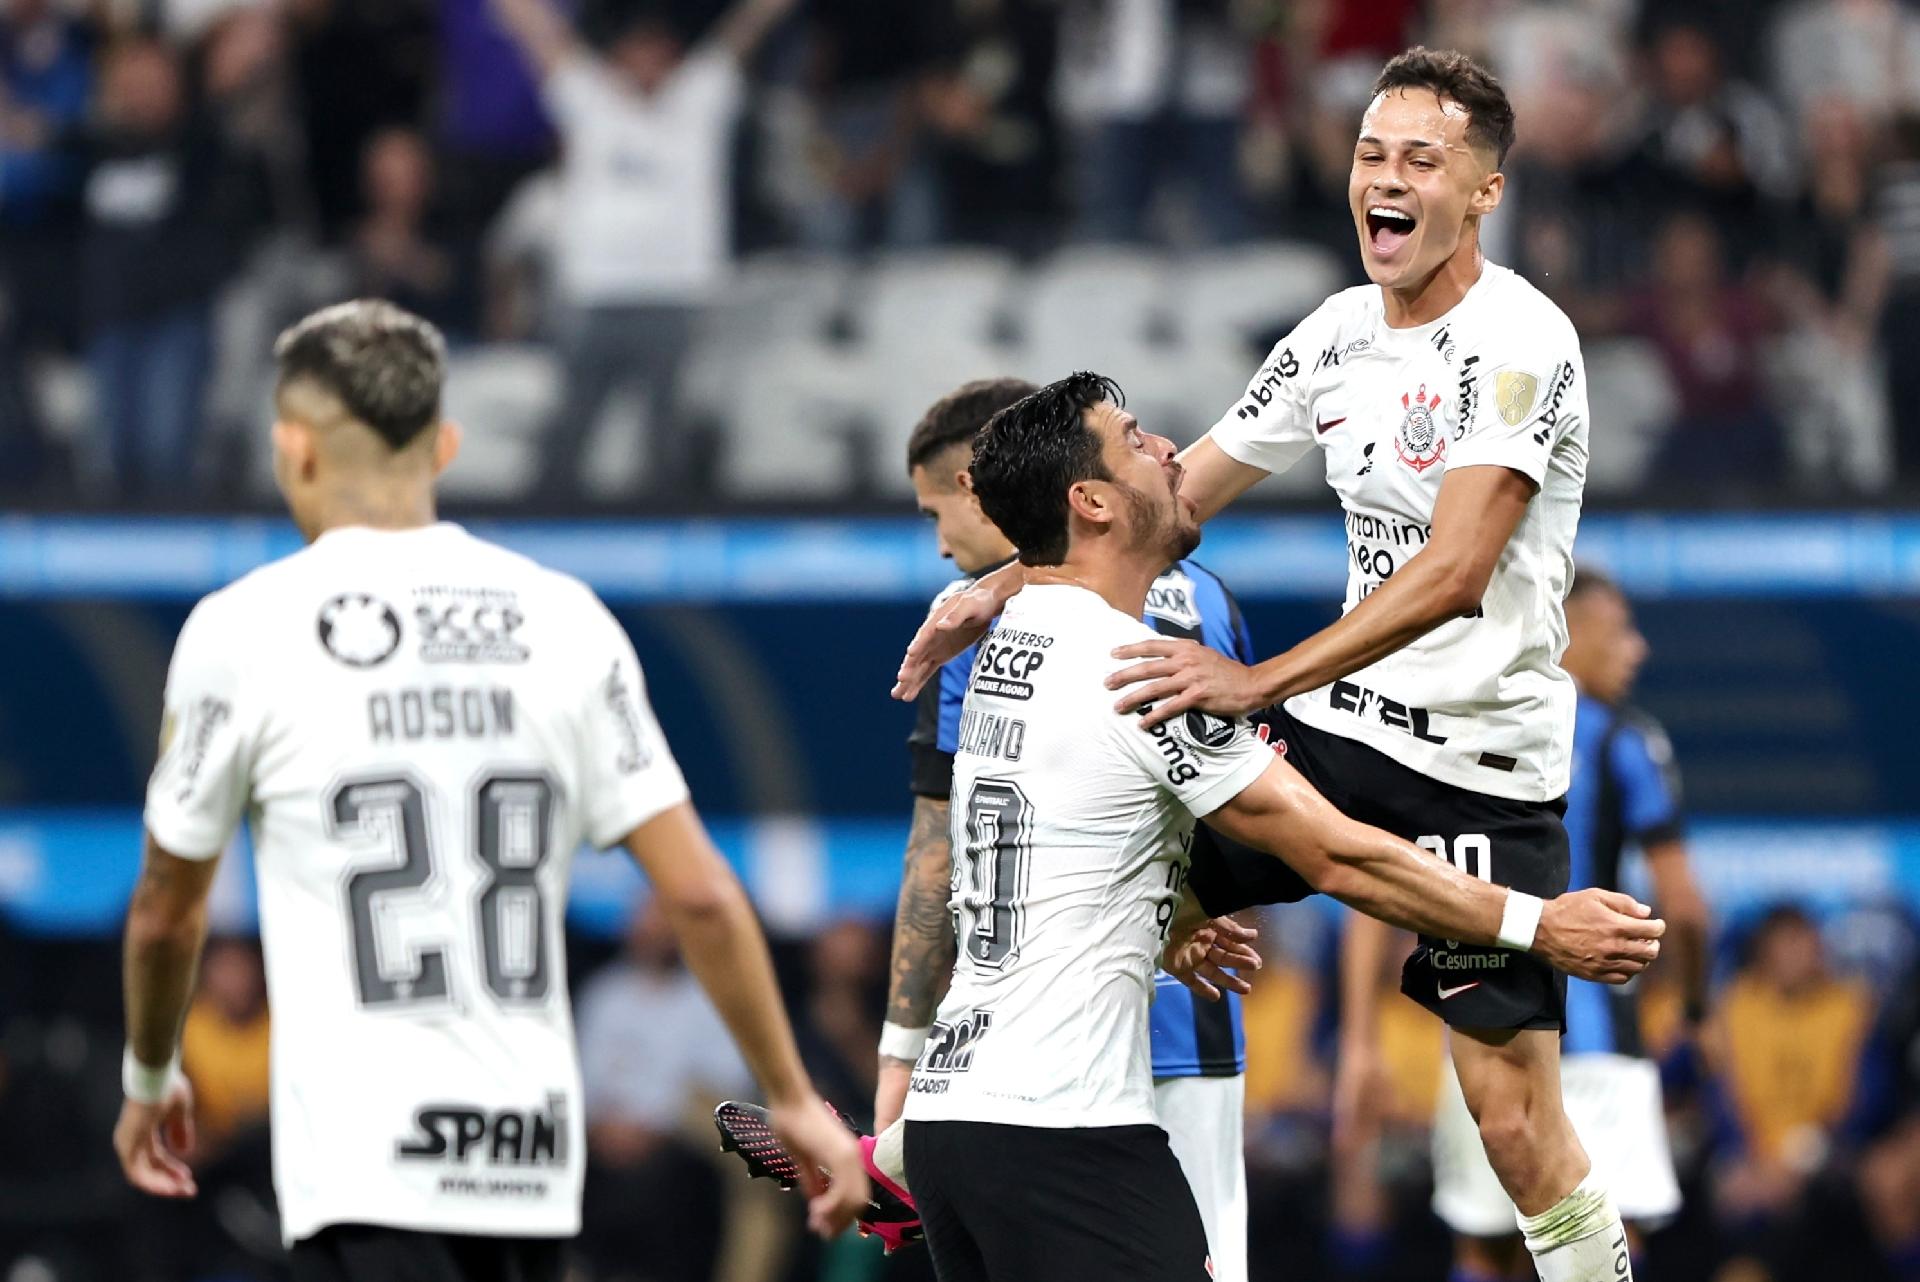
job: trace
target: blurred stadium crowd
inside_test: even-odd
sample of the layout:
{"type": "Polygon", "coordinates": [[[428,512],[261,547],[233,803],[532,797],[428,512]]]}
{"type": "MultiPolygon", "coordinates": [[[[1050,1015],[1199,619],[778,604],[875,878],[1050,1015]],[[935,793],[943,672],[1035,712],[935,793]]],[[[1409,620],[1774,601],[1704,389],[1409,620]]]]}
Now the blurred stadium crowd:
{"type": "Polygon", "coordinates": [[[897,444],[922,405],[963,378],[1099,367],[1133,388],[1155,425],[1186,440],[1236,395],[1267,343],[1357,270],[1344,190],[1354,122],[1381,60],[1413,40],[1474,51],[1506,78],[1521,120],[1505,206],[1484,233],[1490,254],[1538,282],[1581,323],[1606,451],[1595,456],[1595,494],[1746,501],[1882,494],[1920,480],[1920,366],[1897,357],[1920,343],[1920,12],[1899,0],[913,0],[750,0],[766,36],[721,52],[724,0],[583,0],[570,20],[587,43],[545,82],[503,24],[500,0],[4,0],[0,13],[0,475],[11,492],[50,500],[197,507],[267,499],[261,432],[272,334],[317,302],[382,294],[433,317],[459,342],[450,399],[474,440],[452,490],[472,500],[629,503],[640,494],[765,501],[828,500],[899,490],[897,444]]]}
{"type": "MultiPolygon", "coordinates": [[[[1649,1044],[1659,1055],[1686,1207],[1649,1239],[1645,1276],[1694,1282],[1911,1282],[1920,1264],[1920,961],[1909,924],[1869,910],[1820,926],[1794,907],[1779,906],[1722,932],[1715,999],[1703,1024],[1689,1025],[1673,977],[1655,968],[1641,1006],[1649,1044]]],[[[189,1205],[144,1200],[123,1185],[105,1142],[75,1146],[74,1135],[104,1136],[117,1101],[116,950],[110,940],[49,942],[7,952],[8,1012],[0,1049],[0,1275],[16,1282],[270,1282],[284,1276],[265,1147],[268,1012],[257,944],[229,936],[212,944],[182,1045],[198,1094],[200,1198],[189,1205]]],[[[751,1080],[657,915],[640,907],[623,942],[574,940],[575,1006],[587,1093],[590,1169],[574,1275],[582,1282],[761,1282],[821,1278],[920,1282],[933,1276],[922,1248],[885,1260],[874,1245],[850,1240],[823,1246],[803,1233],[801,1206],[743,1178],[735,1160],[720,1154],[708,1114],[717,1099],[750,1094],[751,1080]]],[[[1337,915],[1313,903],[1271,911],[1263,923],[1267,961],[1245,1010],[1252,1277],[1273,1282],[1430,1282],[1444,1275],[1449,1239],[1429,1210],[1428,1138],[1443,1058],[1441,1026],[1406,1001],[1382,1004],[1384,1071],[1375,1113],[1344,1134],[1330,1128],[1337,915]]],[[[864,1123],[874,1091],[875,1043],[885,990],[885,923],[846,918],[775,945],[809,1071],[829,1098],[864,1123]]]]}

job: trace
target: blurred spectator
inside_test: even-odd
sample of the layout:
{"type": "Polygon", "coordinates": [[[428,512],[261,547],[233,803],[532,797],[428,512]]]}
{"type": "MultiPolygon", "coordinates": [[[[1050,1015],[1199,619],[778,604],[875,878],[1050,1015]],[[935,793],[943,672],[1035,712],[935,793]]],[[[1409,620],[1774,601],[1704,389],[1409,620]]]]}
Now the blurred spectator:
{"type": "Polygon", "coordinates": [[[182,1033],[182,1068],[193,1085],[197,1141],[206,1155],[222,1151],[242,1128],[265,1125],[268,1108],[269,1046],[270,1023],[264,974],[257,945],[247,940],[228,938],[211,941],[200,964],[199,993],[190,1007],[182,1033]]]}
{"type": "Polygon", "coordinates": [[[438,134],[446,162],[445,179],[459,223],[453,230],[461,242],[474,243],[519,185],[548,161],[554,149],[554,135],[528,64],[494,17],[488,0],[438,0],[438,134]]]}
{"type": "Polygon", "coordinates": [[[1712,482],[1712,493],[1725,498],[1777,483],[1782,471],[1781,425],[1767,401],[1766,343],[1777,327],[1762,298],[1728,278],[1724,241],[1714,224],[1700,213],[1684,212],[1668,217],[1657,233],[1647,274],[1648,283],[1639,294],[1587,314],[1593,327],[1624,329],[1648,340],[1659,350],[1676,393],[1677,413],[1667,431],[1651,474],[1659,483],[1698,494],[1701,482],[1712,482]]]}
{"type": "Polygon", "coordinates": [[[809,1072],[823,1097],[864,1126],[871,1123],[871,1104],[876,1088],[877,1061],[874,1050],[880,1035],[880,1018],[885,1006],[884,974],[886,953],[883,935],[870,921],[846,919],[826,927],[813,940],[808,953],[809,980],[805,1002],[796,1015],[796,1037],[809,1072]]]}
{"type": "Polygon", "coordinates": [[[595,974],[579,996],[577,1021],[587,1115],[589,1161],[581,1244],[600,1278],[703,1280],[711,1275],[720,1237],[723,1194],[708,1115],[720,1098],[749,1095],[753,1084],[720,1019],[693,976],[685,970],[671,931],[657,907],[649,903],[634,913],[622,957],[595,974]]]}
{"type": "Polygon", "coordinates": [[[1644,144],[1656,168],[1671,183],[1671,194],[1698,206],[1709,215],[1742,263],[1749,251],[1763,243],[1772,204],[1792,195],[1796,176],[1788,131],[1779,113],[1756,87],[1725,77],[1718,51],[1704,30],[1684,21],[1669,21],[1658,27],[1649,51],[1652,90],[1644,144]]]}
{"type": "Polygon", "coordinates": [[[482,246],[485,288],[483,331],[489,341],[515,341],[534,337],[547,338],[551,332],[558,229],[562,219],[563,187],[558,173],[549,170],[526,180],[513,194],[488,231],[482,246]]]}
{"type": "Polygon", "coordinates": [[[1887,389],[1895,430],[1895,464],[1902,479],[1910,482],[1920,477],[1920,389],[1920,361],[1912,357],[1920,348],[1920,112],[1903,116],[1893,129],[1894,149],[1891,159],[1874,174],[1871,184],[1874,193],[1863,239],[1860,290],[1864,311],[1877,318],[1878,335],[1887,360],[1887,389]]]}
{"type": "Polygon", "coordinates": [[[1803,117],[1818,100],[1837,94],[1845,97],[1875,126],[1920,105],[1920,15],[1898,0],[1799,0],[1778,12],[1771,33],[1772,74],[1776,91],[1793,114],[1803,117]]]}
{"type": "Polygon", "coordinates": [[[878,246],[900,248],[925,246],[940,232],[939,192],[923,139],[919,96],[941,50],[946,0],[901,5],[892,0],[815,0],[807,6],[803,98],[771,143],[786,154],[778,180],[801,241],[808,248],[846,252],[878,246]]]}
{"type": "Polygon", "coordinates": [[[228,150],[244,161],[259,189],[256,196],[276,229],[311,240],[317,232],[317,211],[304,160],[300,121],[296,117],[285,20],[275,7],[252,0],[203,0],[225,10],[211,15],[195,46],[205,107],[228,150]]]}
{"type": "Polygon", "coordinates": [[[922,93],[922,107],[939,182],[942,238],[963,243],[999,245],[1024,253],[1049,244],[1058,220],[1060,147],[1051,94],[1057,53],[1058,21],[1052,7],[1039,0],[940,0],[953,14],[957,25],[922,93]]]}
{"type": "Polygon", "coordinates": [[[453,253],[433,234],[435,164],[422,136],[411,129],[391,128],[374,135],[367,144],[361,180],[367,211],[352,236],[351,253],[355,295],[384,298],[421,315],[455,335],[471,331],[460,286],[470,274],[457,271],[453,253]]]}
{"type": "Polygon", "coordinates": [[[283,0],[283,11],[291,21],[300,120],[305,127],[304,152],[322,231],[331,240],[346,231],[359,211],[359,173],[364,142],[377,130],[395,124],[416,124],[425,118],[433,66],[434,0],[283,0]]]}
{"type": "Polygon", "coordinates": [[[1868,1225],[1898,1282],[1920,1282],[1920,962],[1916,962],[1894,993],[1881,1038],[1892,1070],[1892,1119],[1863,1160],[1858,1182],[1868,1225]]]}
{"type": "Polygon", "coordinates": [[[185,500],[196,492],[195,470],[212,354],[212,306],[216,292],[243,261],[248,198],[231,157],[205,120],[191,114],[179,56],[159,40],[130,39],[111,51],[105,63],[98,128],[88,136],[82,283],[88,352],[99,440],[111,489],[120,496],[185,500]]]}
{"type": "Polygon", "coordinates": [[[1774,387],[1790,427],[1788,442],[1794,470],[1817,485],[1837,482],[1862,493],[1886,488],[1894,479],[1885,371],[1874,341],[1879,303],[1874,269],[1876,237],[1868,221],[1873,156],[1868,135],[1855,107],[1837,95],[1816,103],[1804,123],[1807,186],[1788,208],[1771,252],[1778,265],[1769,275],[1778,312],[1791,326],[1781,352],[1774,387]]]}
{"type": "Polygon", "coordinates": [[[1244,238],[1249,227],[1238,153],[1242,124],[1252,96],[1253,46],[1230,0],[1070,0],[1063,6],[1059,94],[1062,111],[1076,133],[1075,191],[1080,195],[1080,227],[1095,240],[1138,242],[1155,235],[1149,216],[1169,177],[1179,209],[1175,225],[1190,239],[1217,244],[1244,238]]]}
{"type": "Polygon", "coordinates": [[[90,40],[83,26],[56,11],[50,0],[6,0],[0,7],[0,476],[8,486],[31,487],[44,467],[46,445],[25,362],[27,351],[71,334],[74,327],[73,291],[66,285],[73,267],[72,207],[82,174],[77,159],[59,147],[60,138],[83,120],[93,80],[90,40]]]}
{"type": "Polygon", "coordinates": [[[1800,908],[1785,906],[1772,910],[1756,927],[1745,964],[1724,992],[1710,1032],[1713,1055],[1724,1088],[1729,1135],[1724,1142],[1716,1192],[1722,1216],[1749,1229],[1741,1240],[1759,1239],[1793,1212],[1808,1180],[1828,1162],[1852,1109],[1871,1012],[1864,986],[1830,975],[1818,928],[1800,908]]]}
{"type": "Polygon", "coordinates": [[[547,0],[496,0],[496,10],[540,75],[546,100],[564,141],[561,216],[556,245],[556,281],[562,308],[558,338],[565,379],[565,398],[543,439],[544,469],[537,488],[543,498],[558,505],[576,492],[585,440],[614,393],[633,380],[644,389],[650,453],[649,486],[661,494],[684,489],[691,466],[673,421],[676,382],[699,310],[723,277],[731,251],[731,138],[743,90],[741,63],[791,7],[794,0],[740,0],[702,45],[686,52],[663,11],[649,9],[630,15],[604,57],[585,46],[547,0]]]}

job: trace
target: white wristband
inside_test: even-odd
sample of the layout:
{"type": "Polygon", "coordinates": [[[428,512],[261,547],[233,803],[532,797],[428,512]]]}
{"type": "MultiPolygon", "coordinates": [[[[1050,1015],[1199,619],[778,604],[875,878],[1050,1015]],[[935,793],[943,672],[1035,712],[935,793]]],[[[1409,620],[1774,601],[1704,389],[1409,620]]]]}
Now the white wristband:
{"type": "Polygon", "coordinates": [[[178,1051],[165,1066],[152,1067],[140,1062],[130,1045],[123,1053],[122,1072],[123,1094],[130,1100],[144,1104],[161,1103],[180,1074],[180,1059],[178,1051]]]}
{"type": "Polygon", "coordinates": [[[1541,898],[1509,888],[1496,941],[1501,947],[1524,952],[1531,949],[1545,904],[1541,898]]]}
{"type": "Polygon", "coordinates": [[[921,1051],[930,1034],[930,1027],[914,1029],[903,1027],[890,1021],[883,1024],[879,1048],[880,1055],[910,1063],[916,1063],[921,1051]]]}

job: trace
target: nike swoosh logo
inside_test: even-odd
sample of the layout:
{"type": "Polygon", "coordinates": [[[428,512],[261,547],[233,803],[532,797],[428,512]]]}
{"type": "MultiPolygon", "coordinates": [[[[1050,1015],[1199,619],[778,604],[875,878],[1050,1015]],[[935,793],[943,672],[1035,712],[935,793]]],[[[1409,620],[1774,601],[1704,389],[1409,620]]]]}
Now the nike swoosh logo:
{"type": "Polygon", "coordinates": [[[1480,986],[1480,981],[1476,981],[1450,988],[1444,985],[1438,986],[1438,995],[1440,1000],[1445,1000],[1480,986]]]}
{"type": "Polygon", "coordinates": [[[1340,417],[1322,422],[1316,420],[1316,434],[1322,433],[1347,421],[1346,416],[1340,417]]]}

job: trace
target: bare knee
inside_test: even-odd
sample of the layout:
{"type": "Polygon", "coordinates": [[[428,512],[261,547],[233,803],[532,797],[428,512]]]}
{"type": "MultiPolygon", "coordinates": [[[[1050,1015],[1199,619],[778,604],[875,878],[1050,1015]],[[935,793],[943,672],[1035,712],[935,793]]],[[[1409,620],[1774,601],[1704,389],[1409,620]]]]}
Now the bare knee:
{"type": "Polygon", "coordinates": [[[1523,1096],[1485,1100],[1476,1120],[1484,1149],[1490,1163],[1505,1185],[1530,1184],[1542,1141],[1552,1121],[1550,1114],[1558,1112],[1557,1100],[1546,1105],[1523,1096]]]}

